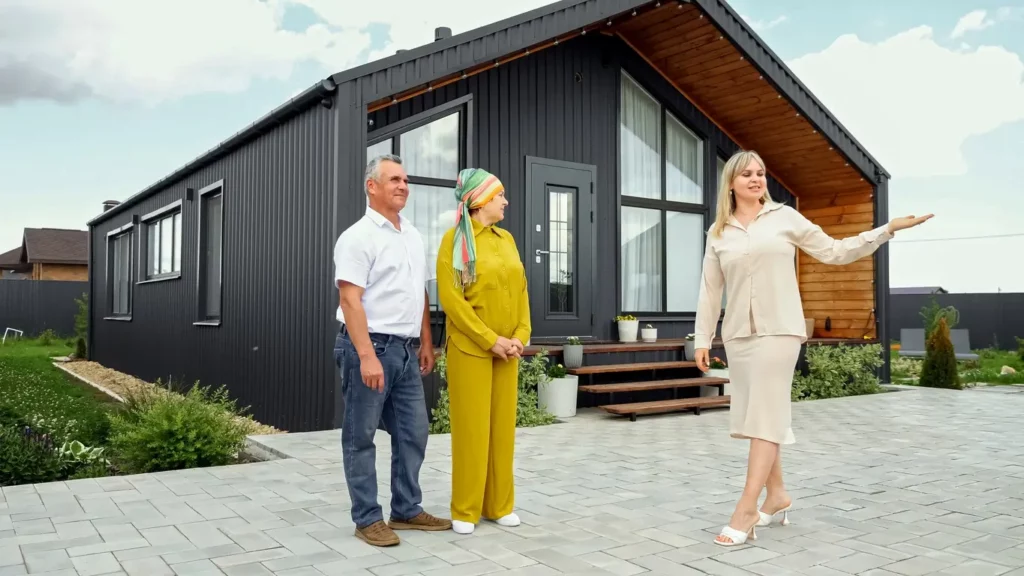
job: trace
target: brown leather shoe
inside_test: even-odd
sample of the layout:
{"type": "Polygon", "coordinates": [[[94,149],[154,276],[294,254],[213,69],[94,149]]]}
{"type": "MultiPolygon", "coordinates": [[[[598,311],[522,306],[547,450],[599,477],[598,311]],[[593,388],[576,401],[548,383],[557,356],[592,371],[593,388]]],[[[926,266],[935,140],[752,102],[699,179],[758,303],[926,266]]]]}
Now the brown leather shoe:
{"type": "Polygon", "coordinates": [[[389,526],[382,521],[378,521],[363,528],[356,528],[355,533],[357,537],[371,545],[376,546],[384,547],[396,545],[400,543],[400,539],[389,526]]]}
{"type": "Polygon", "coordinates": [[[397,519],[393,517],[389,519],[389,524],[392,529],[397,530],[443,531],[451,529],[452,524],[450,520],[435,517],[424,511],[412,519],[397,519]]]}

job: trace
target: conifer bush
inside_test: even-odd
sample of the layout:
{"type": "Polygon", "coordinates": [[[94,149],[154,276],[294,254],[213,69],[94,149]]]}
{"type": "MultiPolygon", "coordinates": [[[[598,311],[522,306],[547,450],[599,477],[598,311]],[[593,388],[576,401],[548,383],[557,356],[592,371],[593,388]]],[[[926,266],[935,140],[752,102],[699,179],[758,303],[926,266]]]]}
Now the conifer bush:
{"type": "Polygon", "coordinates": [[[940,317],[934,330],[929,337],[926,343],[926,354],[919,381],[919,385],[927,387],[954,389],[962,389],[963,385],[959,377],[954,349],[950,336],[950,330],[945,318],[940,317]]]}

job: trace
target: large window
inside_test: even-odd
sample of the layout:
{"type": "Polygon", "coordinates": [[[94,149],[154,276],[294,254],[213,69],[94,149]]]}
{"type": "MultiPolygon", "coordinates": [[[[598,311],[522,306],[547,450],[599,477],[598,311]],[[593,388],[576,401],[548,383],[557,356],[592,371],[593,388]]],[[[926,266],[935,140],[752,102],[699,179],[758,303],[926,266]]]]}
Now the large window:
{"type": "Polygon", "coordinates": [[[620,132],[620,186],[621,194],[620,265],[621,305],[622,312],[643,313],[671,313],[694,312],[697,305],[704,245],[705,215],[704,173],[705,145],[702,139],[663,107],[631,77],[623,71],[621,87],[620,132]]]}
{"type": "Polygon", "coordinates": [[[422,235],[426,246],[427,265],[433,279],[427,286],[430,306],[441,309],[437,294],[436,276],[436,260],[442,237],[454,224],[457,206],[452,194],[459,170],[466,165],[466,139],[468,118],[470,114],[469,99],[463,98],[369,134],[370,144],[367,148],[367,160],[383,154],[395,154],[400,156],[409,179],[409,199],[401,214],[409,219],[422,235]]]}
{"type": "Polygon", "coordinates": [[[133,226],[129,224],[108,234],[107,261],[107,272],[109,317],[120,319],[130,318],[132,310],[133,266],[133,226]]]}
{"type": "Polygon", "coordinates": [[[198,324],[219,325],[222,317],[223,228],[223,207],[224,189],[223,180],[198,191],[200,204],[199,213],[198,304],[198,324]]]}
{"type": "Polygon", "coordinates": [[[182,225],[181,202],[179,201],[141,218],[145,225],[146,246],[144,251],[146,255],[145,272],[145,280],[151,280],[180,277],[181,265],[182,235],[182,225]]]}

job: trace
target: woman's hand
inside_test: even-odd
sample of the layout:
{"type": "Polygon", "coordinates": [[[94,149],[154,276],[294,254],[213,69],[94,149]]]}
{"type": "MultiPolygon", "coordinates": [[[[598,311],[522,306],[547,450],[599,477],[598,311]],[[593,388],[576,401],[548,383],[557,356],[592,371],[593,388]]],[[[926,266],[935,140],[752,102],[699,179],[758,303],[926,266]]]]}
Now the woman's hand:
{"type": "Polygon", "coordinates": [[[709,358],[709,349],[702,348],[695,350],[695,359],[697,366],[702,372],[706,372],[710,369],[709,358]]]}
{"type": "Polygon", "coordinates": [[[521,358],[524,351],[525,347],[521,341],[517,338],[512,338],[510,341],[512,345],[512,349],[511,354],[517,358],[521,358]]]}
{"type": "Polygon", "coordinates": [[[509,355],[513,352],[514,348],[512,341],[507,338],[499,336],[496,342],[490,351],[503,360],[507,360],[509,355]]]}
{"type": "Polygon", "coordinates": [[[897,231],[909,228],[914,227],[930,219],[935,215],[932,214],[928,214],[920,217],[916,217],[912,215],[903,217],[893,218],[888,224],[887,228],[889,233],[893,234],[897,231]]]}

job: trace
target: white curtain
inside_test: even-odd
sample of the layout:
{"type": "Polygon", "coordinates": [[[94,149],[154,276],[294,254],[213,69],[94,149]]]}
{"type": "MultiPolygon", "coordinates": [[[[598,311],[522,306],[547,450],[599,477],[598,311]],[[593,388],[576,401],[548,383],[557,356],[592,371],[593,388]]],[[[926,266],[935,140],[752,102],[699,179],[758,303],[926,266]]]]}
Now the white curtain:
{"type": "Polygon", "coordinates": [[[621,195],[654,199],[661,199],[661,116],[659,104],[627,75],[623,74],[621,85],[620,141],[621,195]]]}
{"type": "Polygon", "coordinates": [[[701,140],[670,114],[666,114],[667,119],[666,132],[666,200],[698,204],[703,204],[703,175],[702,171],[703,151],[703,144],[701,140]]]}
{"type": "Polygon", "coordinates": [[[622,210],[620,251],[621,255],[622,285],[622,310],[632,312],[655,312],[662,311],[662,252],[664,244],[663,232],[661,224],[661,211],[625,206],[622,210]]]}
{"type": "Polygon", "coordinates": [[[701,214],[666,212],[666,242],[669,252],[669,257],[666,261],[667,265],[667,284],[670,288],[667,295],[668,312],[696,312],[702,270],[704,241],[703,218],[701,214]]]}

